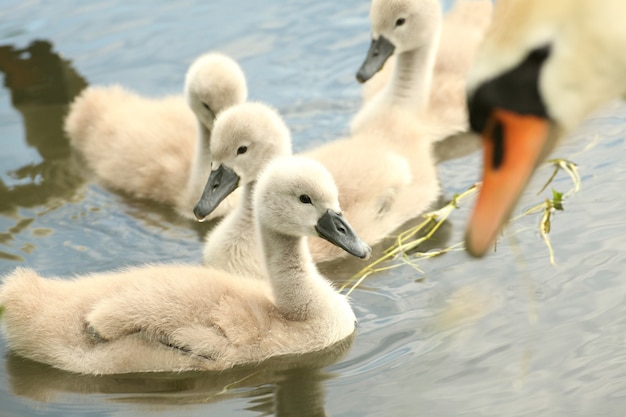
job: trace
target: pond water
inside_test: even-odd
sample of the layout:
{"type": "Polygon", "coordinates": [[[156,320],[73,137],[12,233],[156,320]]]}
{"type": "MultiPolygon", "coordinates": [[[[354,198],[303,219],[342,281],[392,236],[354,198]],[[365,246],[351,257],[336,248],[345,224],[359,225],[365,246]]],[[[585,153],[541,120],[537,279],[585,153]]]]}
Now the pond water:
{"type": "MultiPolygon", "coordinates": [[[[132,375],[109,377],[88,377],[62,372],[12,356],[0,338],[0,416],[125,416],[148,415],[197,416],[418,416],[622,416],[626,407],[626,229],[622,198],[626,172],[622,159],[626,145],[626,109],[616,103],[604,109],[578,129],[554,154],[577,162],[583,188],[565,201],[565,210],[554,215],[550,236],[558,265],[553,266],[538,230],[541,214],[523,217],[506,230],[495,252],[478,261],[459,251],[419,262],[422,273],[407,265],[371,276],[350,296],[360,324],[353,342],[303,368],[286,370],[276,365],[219,374],[132,375]]],[[[207,226],[180,219],[166,208],[121,196],[98,185],[72,154],[60,126],[70,98],[88,84],[119,83],[147,96],[180,92],[186,67],[194,57],[208,50],[220,50],[239,60],[248,78],[251,98],[268,102],[282,111],[294,135],[296,151],[346,134],[349,118],[359,109],[361,88],[353,78],[369,44],[368,2],[364,0],[216,1],[71,1],[3,0],[0,16],[0,70],[4,75],[4,88],[0,89],[0,276],[19,266],[29,266],[46,275],[66,276],[150,262],[198,262],[207,226]]],[[[480,156],[475,153],[439,164],[439,171],[445,199],[467,189],[478,177],[480,156]]],[[[471,202],[466,201],[452,215],[441,238],[446,245],[461,241],[471,202]]],[[[549,193],[535,194],[552,172],[550,166],[540,168],[517,211],[542,202],[549,193]]],[[[325,269],[330,278],[340,282],[355,271],[353,265],[325,269]]],[[[572,187],[569,177],[561,172],[551,186],[562,192],[572,187]]]]}

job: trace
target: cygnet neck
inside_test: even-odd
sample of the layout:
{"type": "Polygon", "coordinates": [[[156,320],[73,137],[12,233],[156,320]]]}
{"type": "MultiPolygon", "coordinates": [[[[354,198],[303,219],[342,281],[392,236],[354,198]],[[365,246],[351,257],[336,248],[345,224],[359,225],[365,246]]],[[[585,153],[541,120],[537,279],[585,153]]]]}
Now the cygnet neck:
{"type": "Polygon", "coordinates": [[[419,48],[402,52],[397,55],[396,65],[392,79],[386,92],[387,95],[393,105],[405,106],[422,110],[426,109],[429,100],[432,78],[441,31],[437,29],[428,42],[419,48]]]}
{"type": "MultiPolygon", "coordinates": [[[[197,120],[197,132],[196,147],[190,173],[189,179],[188,190],[191,192],[197,192],[201,193],[211,170],[210,137],[212,132],[199,120],[197,120]]],[[[194,204],[200,196],[200,194],[191,196],[195,199],[194,204]]]]}
{"type": "Polygon", "coordinates": [[[331,302],[334,298],[335,293],[332,288],[319,273],[311,258],[306,238],[291,236],[277,232],[261,225],[259,228],[263,254],[273,291],[276,305],[280,313],[288,319],[295,321],[303,321],[315,315],[323,314],[325,301],[331,302]]]}
{"type": "Polygon", "coordinates": [[[256,185],[256,181],[246,183],[242,185],[242,198],[240,203],[238,207],[239,214],[241,219],[245,219],[246,223],[249,227],[254,227],[253,218],[254,218],[253,213],[254,214],[253,210],[254,190],[256,185]]]}

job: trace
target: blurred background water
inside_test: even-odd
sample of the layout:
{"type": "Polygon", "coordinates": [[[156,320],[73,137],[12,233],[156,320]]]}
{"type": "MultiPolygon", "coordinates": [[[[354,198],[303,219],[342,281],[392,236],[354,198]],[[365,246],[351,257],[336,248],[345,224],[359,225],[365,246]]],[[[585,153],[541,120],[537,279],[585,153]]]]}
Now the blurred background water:
{"type": "MultiPolygon", "coordinates": [[[[360,324],[353,344],[330,354],[314,366],[290,370],[269,366],[221,374],[132,375],[109,377],[76,376],[12,356],[0,338],[0,416],[129,416],[153,414],[179,416],[416,416],[622,416],[626,407],[626,227],[622,198],[626,175],[623,162],[626,109],[613,103],[579,128],[555,154],[578,163],[583,188],[565,202],[565,211],[556,213],[550,234],[558,265],[552,266],[538,230],[540,215],[523,217],[507,229],[495,252],[479,262],[458,251],[420,262],[423,274],[408,265],[372,276],[350,296],[360,324]]],[[[150,262],[198,262],[206,226],[180,219],[168,209],[113,193],[97,184],[72,153],[60,128],[68,103],[85,85],[118,83],[146,95],[155,96],[180,92],[186,67],[198,54],[217,49],[238,59],[248,78],[251,99],[266,101],[281,110],[293,132],[296,151],[346,134],[350,117],[359,109],[361,88],[353,78],[369,44],[368,0],[212,1],[76,1],[4,0],[0,12],[0,69],[5,79],[0,94],[0,276],[19,266],[30,266],[44,275],[73,275],[150,262]]],[[[439,164],[445,199],[465,190],[479,177],[480,157],[475,153],[439,164]]],[[[442,239],[448,244],[460,242],[471,204],[467,201],[452,215],[442,239]]],[[[522,199],[517,212],[543,201],[550,191],[536,195],[552,168],[542,166],[522,199]]],[[[355,270],[353,266],[327,269],[330,278],[340,282],[355,270]]],[[[569,177],[559,173],[552,187],[563,192],[571,187],[569,177]]]]}

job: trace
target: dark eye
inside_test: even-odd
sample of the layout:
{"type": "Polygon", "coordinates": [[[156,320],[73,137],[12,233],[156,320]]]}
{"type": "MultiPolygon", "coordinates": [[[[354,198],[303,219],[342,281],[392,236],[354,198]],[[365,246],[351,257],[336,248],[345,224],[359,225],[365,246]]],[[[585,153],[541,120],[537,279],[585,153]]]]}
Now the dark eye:
{"type": "Polygon", "coordinates": [[[206,103],[202,102],[203,107],[208,110],[211,110],[209,105],[206,103]]]}
{"type": "Polygon", "coordinates": [[[248,146],[240,146],[237,150],[237,155],[240,155],[246,153],[248,148],[246,147],[248,146]]]}
{"type": "Polygon", "coordinates": [[[304,194],[302,195],[300,195],[299,199],[302,203],[307,204],[312,204],[311,198],[308,195],[304,194]]]}
{"type": "Polygon", "coordinates": [[[406,20],[405,18],[399,18],[400,19],[397,19],[395,24],[397,25],[395,26],[401,26],[405,24],[406,20]]]}

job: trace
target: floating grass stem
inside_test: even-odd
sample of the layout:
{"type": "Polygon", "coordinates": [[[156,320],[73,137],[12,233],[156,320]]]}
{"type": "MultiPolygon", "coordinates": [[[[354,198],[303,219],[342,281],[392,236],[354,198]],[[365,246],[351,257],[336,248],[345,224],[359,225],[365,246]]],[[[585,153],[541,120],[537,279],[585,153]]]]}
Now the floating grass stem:
{"type": "Polygon", "coordinates": [[[219,395],[225,394],[232,390],[239,388],[240,384],[246,380],[261,373],[260,371],[256,371],[248,375],[243,377],[226,385],[221,391],[216,394],[219,395]]]}
{"type": "Polygon", "coordinates": [[[552,205],[549,199],[546,202],[546,208],[543,214],[540,225],[540,231],[543,239],[549,251],[550,261],[552,265],[556,265],[553,248],[548,235],[551,227],[552,205]]]}
{"type": "Polygon", "coordinates": [[[554,164],[554,170],[553,172],[544,185],[539,191],[536,195],[540,195],[548,186],[554,179],[560,170],[564,170],[568,174],[572,180],[574,187],[568,193],[568,195],[579,191],[581,183],[581,179],[578,172],[576,164],[570,161],[561,158],[552,159],[546,162],[554,164]]]}
{"type": "Polygon", "coordinates": [[[554,250],[549,237],[552,217],[555,212],[564,210],[563,203],[564,199],[574,193],[580,191],[581,179],[576,164],[564,159],[558,158],[547,161],[554,165],[554,170],[546,182],[537,195],[543,192],[552,182],[560,170],[565,171],[570,177],[574,186],[565,193],[559,192],[552,188],[552,198],[547,198],[544,202],[526,210],[511,220],[514,221],[522,217],[535,213],[542,212],[542,217],[539,226],[541,236],[548,250],[551,264],[556,265],[554,250]]]}

